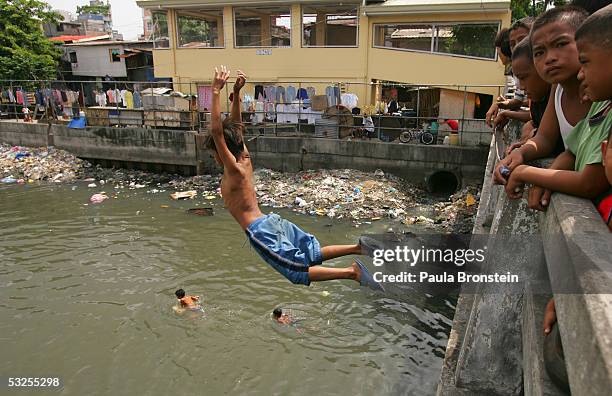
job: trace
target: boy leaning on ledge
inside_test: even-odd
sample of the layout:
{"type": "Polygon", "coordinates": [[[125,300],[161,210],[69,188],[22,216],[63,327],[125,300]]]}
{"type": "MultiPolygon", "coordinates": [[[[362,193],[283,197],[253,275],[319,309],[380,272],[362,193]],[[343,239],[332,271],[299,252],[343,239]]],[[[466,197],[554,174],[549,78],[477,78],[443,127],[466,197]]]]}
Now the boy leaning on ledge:
{"type": "Polygon", "coordinates": [[[243,138],[244,125],[241,121],[240,100],[240,91],[246,82],[246,76],[240,70],[234,87],[233,98],[230,116],[221,122],[220,93],[230,76],[230,72],[224,65],[219,69],[215,68],[215,73],[212,85],[213,96],[211,118],[211,131],[206,140],[206,145],[212,152],[218,164],[223,166],[223,174],[221,184],[221,191],[225,206],[247,235],[252,247],[262,259],[294,284],[310,285],[311,281],[323,281],[341,279],[350,279],[376,290],[384,290],[380,284],[374,280],[362,263],[357,259],[351,266],[344,268],[321,267],[323,261],[343,256],[367,253],[371,248],[369,238],[361,238],[359,244],[351,245],[321,246],[316,237],[303,231],[299,227],[275,214],[264,215],[260,210],[253,182],[253,169],[250,156],[243,138]]]}
{"type": "Polygon", "coordinates": [[[610,188],[602,163],[601,145],[605,140],[612,125],[612,113],[610,113],[612,93],[610,51],[612,44],[609,39],[610,34],[606,32],[610,27],[603,24],[593,24],[593,22],[610,12],[610,5],[587,19],[574,34],[581,66],[578,76],[584,91],[588,97],[593,102],[586,118],[577,124],[566,139],[567,151],[554,161],[550,169],[543,169],[524,165],[520,165],[513,170],[506,185],[508,196],[515,199],[522,197],[522,186],[528,183],[542,188],[590,199],[597,205],[606,197],[610,188]],[[561,161],[565,162],[562,167],[556,166],[561,161]]]}

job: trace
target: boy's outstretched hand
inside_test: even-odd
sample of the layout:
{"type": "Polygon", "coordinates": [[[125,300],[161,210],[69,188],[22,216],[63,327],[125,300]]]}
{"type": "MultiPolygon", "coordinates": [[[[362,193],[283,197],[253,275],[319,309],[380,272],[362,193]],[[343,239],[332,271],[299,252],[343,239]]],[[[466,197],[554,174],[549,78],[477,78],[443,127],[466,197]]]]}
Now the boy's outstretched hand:
{"type": "Polygon", "coordinates": [[[234,92],[239,92],[245,85],[247,76],[240,70],[237,71],[238,75],[236,81],[234,85],[234,92]]]}
{"type": "Polygon", "coordinates": [[[221,66],[220,69],[215,66],[215,74],[213,79],[212,86],[213,93],[218,93],[222,90],[226,83],[230,75],[229,69],[225,66],[221,66]]]}

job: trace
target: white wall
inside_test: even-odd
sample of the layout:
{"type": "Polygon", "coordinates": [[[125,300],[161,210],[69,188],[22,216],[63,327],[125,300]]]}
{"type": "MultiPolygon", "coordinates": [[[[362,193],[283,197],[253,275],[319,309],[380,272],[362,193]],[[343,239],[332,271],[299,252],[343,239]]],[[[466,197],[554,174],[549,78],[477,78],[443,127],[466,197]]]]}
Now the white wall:
{"type": "Polygon", "coordinates": [[[103,77],[107,75],[114,77],[127,77],[127,73],[125,59],[121,58],[119,62],[111,62],[110,49],[119,49],[123,55],[123,46],[119,45],[96,45],[94,46],[69,46],[65,47],[67,56],[71,52],[76,52],[78,63],[72,65],[73,74],[77,76],[96,76],[103,77]]]}

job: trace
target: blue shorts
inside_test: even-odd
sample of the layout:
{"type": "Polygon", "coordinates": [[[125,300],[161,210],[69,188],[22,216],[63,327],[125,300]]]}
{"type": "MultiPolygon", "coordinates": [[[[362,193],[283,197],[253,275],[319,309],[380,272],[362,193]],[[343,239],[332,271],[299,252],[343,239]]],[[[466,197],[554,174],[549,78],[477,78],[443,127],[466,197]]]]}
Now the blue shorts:
{"type": "Polygon", "coordinates": [[[265,261],[294,284],[310,285],[310,280],[308,274],[308,267],[322,263],[322,255],[319,242],[314,236],[305,232],[292,223],[275,214],[270,214],[258,218],[248,226],[246,232],[252,246],[259,255],[265,261]]]}

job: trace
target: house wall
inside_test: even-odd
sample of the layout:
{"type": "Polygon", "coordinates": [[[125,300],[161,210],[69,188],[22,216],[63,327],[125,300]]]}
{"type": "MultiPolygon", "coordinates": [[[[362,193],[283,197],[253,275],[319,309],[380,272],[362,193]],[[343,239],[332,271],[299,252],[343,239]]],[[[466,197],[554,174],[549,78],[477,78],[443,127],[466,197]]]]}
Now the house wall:
{"type": "MultiPolygon", "coordinates": [[[[290,7],[292,12],[291,48],[270,48],[271,55],[258,55],[258,48],[234,48],[234,29],[232,6],[225,6],[223,30],[225,48],[216,49],[208,48],[200,49],[176,48],[176,10],[168,9],[170,49],[158,49],[154,51],[155,77],[172,77],[175,83],[211,82],[213,67],[223,64],[233,70],[240,69],[246,72],[251,81],[278,83],[297,81],[314,86],[319,93],[328,84],[309,84],[308,81],[352,82],[349,91],[359,96],[360,104],[373,103],[376,99],[368,84],[375,80],[420,84],[487,85],[504,85],[503,66],[498,61],[385,49],[373,48],[373,23],[427,22],[442,21],[448,22],[463,21],[496,21],[507,27],[510,22],[510,12],[500,13],[464,13],[448,14],[380,16],[368,17],[359,12],[358,48],[302,48],[301,9],[300,4],[295,4],[290,7]]],[[[472,87],[469,91],[495,95],[498,88],[472,87]]]]}
{"type": "Polygon", "coordinates": [[[119,62],[111,62],[109,49],[119,49],[123,54],[123,47],[120,45],[95,45],[90,46],[66,46],[65,50],[67,54],[73,51],[77,53],[77,64],[72,64],[73,75],[78,76],[86,76],[103,77],[107,75],[114,77],[127,77],[125,59],[121,58],[119,62]]]}

